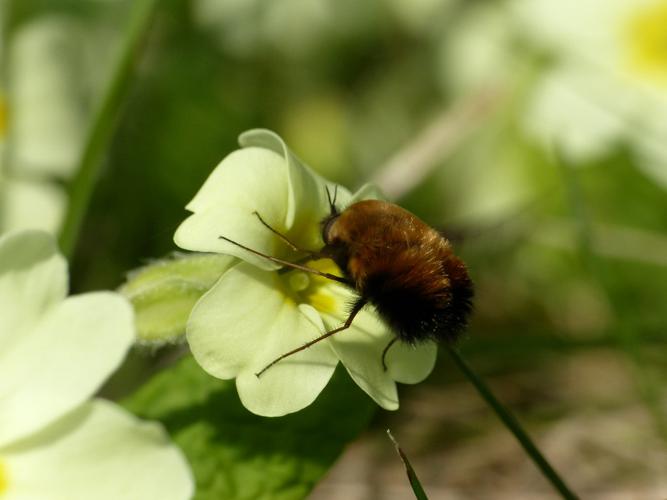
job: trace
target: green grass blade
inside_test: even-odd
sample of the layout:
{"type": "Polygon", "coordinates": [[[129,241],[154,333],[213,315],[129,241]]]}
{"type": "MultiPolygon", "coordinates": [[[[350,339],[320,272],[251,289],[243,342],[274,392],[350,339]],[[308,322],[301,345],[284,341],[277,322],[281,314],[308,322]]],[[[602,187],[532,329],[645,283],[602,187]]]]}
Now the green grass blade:
{"type": "Polygon", "coordinates": [[[391,433],[391,431],[387,428],[387,435],[392,442],[404,465],[408,479],[417,500],[429,500],[416,474],[407,457],[391,433]]]}
{"type": "Polygon", "coordinates": [[[150,25],[158,0],[136,0],[133,4],[130,20],[113,72],[94,117],[76,170],[76,174],[69,187],[69,202],[59,240],[61,249],[65,255],[71,258],[75,248],[81,228],[103,160],[120,115],[121,105],[128,92],[142,43],[150,25]]]}
{"type": "Polygon", "coordinates": [[[503,423],[517,439],[522,447],[545,477],[565,500],[574,500],[578,498],[566,484],[546,459],[514,416],[493,394],[486,384],[465,361],[456,348],[449,346],[445,346],[459,369],[473,385],[481,396],[494,411],[503,423]]]}

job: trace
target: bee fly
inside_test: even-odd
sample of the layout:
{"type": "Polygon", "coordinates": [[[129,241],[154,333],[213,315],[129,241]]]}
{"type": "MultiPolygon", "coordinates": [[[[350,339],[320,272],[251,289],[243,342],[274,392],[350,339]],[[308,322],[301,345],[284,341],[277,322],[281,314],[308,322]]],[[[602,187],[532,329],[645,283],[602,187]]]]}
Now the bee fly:
{"type": "Polygon", "coordinates": [[[258,377],[276,363],[326,338],[350,327],[355,317],[364,306],[370,303],[395,336],[383,350],[381,362],[386,371],[385,357],[390,347],[398,340],[412,345],[427,341],[454,342],[465,328],[472,309],[473,285],[463,261],[454,255],[450,242],[439,232],[408,211],[393,203],[377,200],[359,201],[340,211],[335,207],[336,189],[333,201],[327,188],[330,212],[321,223],[324,246],[316,252],[302,250],[264,221],[259,213],[255,213],[261,223],[280,238],[293,250],[307,253],[313,259],[327,258],[333,260],[343,273],[342,277],[261,253],[223,236],[220,238],[261,257],[286,266],[322,276],[352,288],[358,295],[344,324],[297,348],[278,357],[257,373],[258,377]]]}

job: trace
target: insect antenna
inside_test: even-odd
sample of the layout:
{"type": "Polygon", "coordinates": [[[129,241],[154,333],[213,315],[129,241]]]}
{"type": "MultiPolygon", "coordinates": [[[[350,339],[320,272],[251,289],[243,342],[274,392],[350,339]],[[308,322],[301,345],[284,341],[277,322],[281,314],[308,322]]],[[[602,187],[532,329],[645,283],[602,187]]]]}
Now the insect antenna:
{"type": "Polygon", "coordinates": [[[330,213],[332,215],[337,215],[339,212],[336,206],[337,193],[338,185],[336,185],[338,184],[334,185],[334,192],[333,201],[332,199],[329,190],[328,186],[325,186],[325,190],[327,195],[328,203],[329,201],[330,213]]]}
{"type": "Polygon", "coordinates": [[[353,287],[354,285],[350,280],[330,273],[326,273],[313,268],[268,255],[248,247],[224,236],[219,236],[218,238],[233,244],[247,251],[271,261],[282,265],[314,274],[318,275],[331,280],[353,287]]]}
{"type": "Polygon", "coordinates": [[[327,332],[311,341],[276,358],[258,372],[255,374],[258,378],[265,372],[274,365],[285,358],[304,350],[321,341],[333,335],[350,327],[354,319],[359,312],[366,304],[366,300],[360,297],[354,304],[345,322],[342,326],[327,332]]]}
{"type": "Polygon", "coordinates": [[[286,236],[275,229],[265,221],[257,211],[254,211],[253,213],[265,227],[269,229],[273,233],[277,236],[285,243],[295,252],[300,252],[309,254],[312,258],[321,258],[320,254],[316,252],[311,251],[302,249],[297,246],[286,236]]]}

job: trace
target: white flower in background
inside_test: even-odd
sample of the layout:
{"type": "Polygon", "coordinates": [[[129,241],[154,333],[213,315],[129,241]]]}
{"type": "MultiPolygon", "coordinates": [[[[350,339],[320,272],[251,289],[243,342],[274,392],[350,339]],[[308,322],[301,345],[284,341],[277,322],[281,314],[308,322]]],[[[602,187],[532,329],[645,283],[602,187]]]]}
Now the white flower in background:
{"type": "Polygon", "coordinates": [[[543,76],[527,118],[527,127],[571,154],[576,159],[587,159],[603,153],[619,143],[626,142],[633,146],[640,156],[639,166],[667,187],[667,0],[608,0],[602,3],[595,0],[516,0],[512,6],[521,32],[552,55],[555,61],[543,76]]]}
{"type": "Polygon", "coordinates": [[[329,44],[346,38],[363,36],[367,31],[377,28],[379,19],[383,19],[386,13],[381,1],[331,0],[284,0],[277,2],[270,0],[194,0],[193,11],[196,20],[216,37],[222,50],[241,57],[267,51],[289,58],[298,58],[316,56],[329,44]]]}
{"type": "Polygon", "coordinates": [[[83,141],[85,131],[87,104],[87,78],[78,74],[84,62],[86,36],[80,24],[73,19],[47,16],[35,20],[23,26],[12,36],[8,48],[8,93],[11,105],[9,136],[11,147],[9,151],[11,165],[22,173],[47,174],[59,178],[67,178],[73,173],[83,141]]]}
{"type": "Polygon", "coordinates": [[[61,18],[38,18],[16,30],[6,48],[7,87],[2,111],[5,125],[2,137],[5,149],[0,167],[2,197],[0,211],[0,230],[7,231],[26,228],[41,229],[54,233],[60,225],[65,205],[64,189],[51,181],[68,177],[73,171],[80,148],[84,131],[84,119],[80,83],[76,83],[74,69],[77,62],[71,51],[80,44],[73,26],[61,18]]]}
{"type": "Polygon", "coordinates": [[[399,23],[416,36],[422,36],[425,34],[441,28],[444,20],[449,16],[452,9],[456,6],[457,0],[383,0],[383,3],[387,5],[393,13],[399,23]]]}
{"type": "Polygon", "coordinates": [[[42,229],[53,233],[59,228],[66,203],[65,192],[58,181],[66,181],[74,174],[83,143],[89,116],[102,79],[108,75],[106,70],[100,70],[101,64],[106,61],[113,38],[100,26],[87,24],[73,17],[49,15],[39,17],[19,25],[12,33],[3,51],[7,58],[3,65],[7,72],[3,82],[8,87],[0,92],[0,141],[2,152],[0,160],[0,232],[18,229],[42,229]]]}
{"type": "Polygon", "coordinates": [[[0,232],[12,231],[22,229],[39,229],[54,233],[60,226],[64,212],[65,202],[65,196],[61,187],[48,181],[20,179],[5,173],[0,169],[0,232]]]}
{"type": "Polygon", "coordinates": [[[5,500],[41,499],[48,500],[185,499],[191,496],[193,487],[189,469],[179,450],[171,444],[160,425],[140,421],[113,403],[89,399],[121,362],[134,339],[132,310],[128,302],[113,292],[98,292],[66,297],[68,285],[66,261],[58,252],[52,237],[41,231],[26,231],[6,234],[0,238],[0,499],[5,500]]]}
{"type": "Polygon", "coordinates": [[[447,35],[443,49],[443,75],[459,89],[483,85],[512,85],[526,89],[522,120],[525,131],[541,140],[548,147],[556,147],[575,162],[587,162],[607,154],[621,144],[628,144],[638,155],[638,166],[655,180],[667,187],[667,0],[562,0],[510,0],[505,3],[475,6],[463,17],[458,29],[447,35]]]}
{"type": "Polygon", "coordinates": [[[519,78],[526,72],[521,69],[521,58],[526,56],[517,45],[517,33],[513,33],[507,9],[499,2],[475,3],[458,13],[456,21],[444,34],[439,47],[438,68],[438,76],[444,91],[462,94],[477,91],[482,88],[498,88],[506,90],[508,80],[519,78]]]}
{"type": "MultiPolygon", "coordinates": [[[[298,160],[277,135],[265,130],[253,130],[239,137],[243,149],[233,152],[220,163],[187,207],[193,214],[181,224],[175,235],[175,242],[184,249],[233,255],[240,259],[194,306],[187,325],[187,340],[196,359],[207,372],[221,379],[235,379],[241,402],[252,412],[267,416],[279,416],[302,409],[312,403],[326,385],[340,360],[357,384],[385,409],[397,409],[396,382],[415,383],[424,379],[433,368],[437,350],[434,344],[428,343],[415,348],[398,343],[387,354],[387,372],[381,365],[381,352],[393,336],[370,309],[364,309],[356,317],[351,327],[277,363],[258,378],[255,374],[275,358],[341,325],[345,320],[354,295],[348,288],[331,280],[289,268],[282,268],[219,238],[225,236],[263,253],[297,262],[306,255],[296,253],[261,223],[254,212],[302,249],[319,250],[322,246],[320,222],[329,212],[325,186],[333,187],[298,160]]],[[[374,188],[366,186],[353,196],[340,185],[337,189],[337,205],[342,208],[355,201],[375,196],[374,188]]],[[[336,266],[328,259],[306,263],[325,272],[338,273],[336,266]]]]}

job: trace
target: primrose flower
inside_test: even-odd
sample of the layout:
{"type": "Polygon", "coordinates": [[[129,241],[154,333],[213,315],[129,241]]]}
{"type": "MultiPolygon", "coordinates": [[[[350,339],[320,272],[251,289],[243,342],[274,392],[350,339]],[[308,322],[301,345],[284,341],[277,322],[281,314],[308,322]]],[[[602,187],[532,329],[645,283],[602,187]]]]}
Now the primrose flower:
{"type": "Polygon", "coordinates": [[[111,40],[107,30],[96,21],[94,26],[73,16],[48,14],[18,25],[10,34],[3,54],[7,56],[0,66],[8,72],[0,80],[7,83],[6,89],[0,89],[0,190],[0,232],[21,229],[40,229],[55,233],[62,222],[67,196],[61,184],[74,175],[82,148],[92,106],[99,93],[101,78],[106,77],[106,71],[98,71],[105,61],[111,40]]]}
{"type": "Polygon", "coordinates": [[[184,249],[233,255],[239,259],[195,305],[188,320],[186,336],[194,357],[208,373],[222,379],[235,378],[240,399],[251,412],[266,416],[278,416],[299,410],[312,403],[326,385],[340,361],[357,384],[382,407],[395,410],[398,406],[396,382],[417,383],[429,374],[435,363],[436,345],[429,343],[414,348],[398,343],[387,352],[387,371],[381,366],[381,353],[394,336],[368,307],[358,314],[351,327],[277,363],[258,378],[255,374],[279,356],[343,324],[354,296],[353,291],[338,283],[316,275],[278,265],[221,239],[226,237],[260,252],[335,274],[341,273],[330,260],[309,261],[305,253],[296,252],[260,222],[256,214],[301,249],[315,251],[323,247],[320,222],[330,212],[326,190],[335,193],[339,210],[356,201],[379,196],[373,187],[365,186],[353,195],[343,187],[330,184],[299,161],[278,136],[266,130],[252,130],[240,136],[242,148],[232,153],[219,164],[186,208],[193,213],[176,231],[175,243],[184,249]]]}
{"type": "Polygon", "coordinates": [[[612,147],[620,140],[633,146],[640,156],[639,167],[667,187],[667,0],[608,0],[602,4],[595,0],[569,0],[558,2],[550,0],[518,0],[513,6],[519,29],[535,43],[552,55],[554,63],[543,76],[527,117],[527,126],[578,158],[592,157],[612,147]]]}
{"type": "Polygon", "coordinates": [[[114,404],[103,400],[89,400],[109,374],[119,365],[134,340],[132,311],[128,302],[115,293],[98,292],[66,297],[68,284],[66,262],[57,251],[52,237],[41,231],[10,232],[0,238],[0,496],[3,500],[34,499],[185,499],[191,496],[193,487],[189,469],[179,450],[170,444],[162,428],[156,424],[142,422],[114,404]]]}
{"type": "Polygon", "coordinates": [[[667,188],[667,0],[610,0],[603,2],[595,0],[510,0],[473,6],[459,25],[447,37],[443,52],[443,73],[459,90],[495,82],[502,87],[514,86],[525,99],[522,110],[521,124],[526,133],[550,147],[554,146],[576,164],[597,160],[621,145],[628,145],[637,156],[637,167],[667,188]]]}

